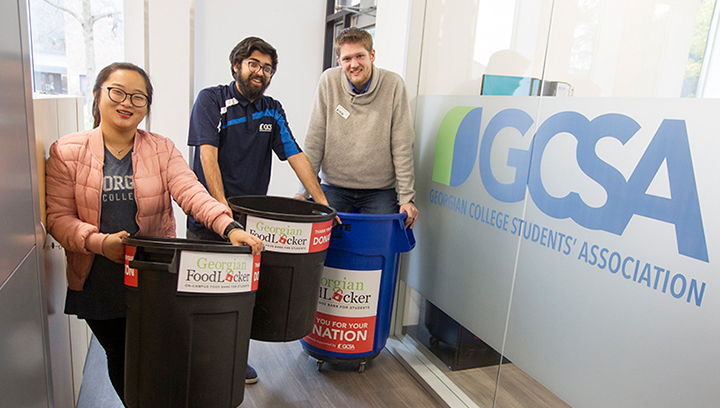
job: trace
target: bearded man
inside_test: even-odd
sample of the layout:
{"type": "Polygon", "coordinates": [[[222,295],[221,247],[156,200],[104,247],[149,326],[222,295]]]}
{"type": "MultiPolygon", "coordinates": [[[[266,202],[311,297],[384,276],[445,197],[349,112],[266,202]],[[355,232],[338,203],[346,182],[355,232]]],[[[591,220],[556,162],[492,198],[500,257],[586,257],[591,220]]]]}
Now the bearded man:
{"type": "MultiPolygon", "coordinates": [[[[235,46],[229,56],[234,81],[229,84],[206,88],[200,91],[195,101],[190,121],[188,145],[196,147],[191,165],[200,181],[215,199],[228,206],[226,197],[267,194],[270,179],[273,150],[281,161],[287,160],[304,186],[309,190],[315,201],[327,205],[327,201],[308,160],[293,136],[282,106],[278,101],[264,93],[277,69],[278,57],[276,49],[260,37],[247,37],[235,46]]],[[[193,239],[218,240],[223,239],[188,216],[187,237],[193,239]]]]}
{"type": "MultiPolygon", "coordinates": [[[[228,206],[227,197],[246,195],[266,195],[269,185],[273,150],[280,160],[289,162],[299,179],[317,202],[327,205],[327,201],[310,163],[293,136],[280,101],[263,95],[277,69],[278,58],[276,49],[260,38],[249,36],[236,45],[230,54],[231,71],[234,81],[229,84],[206,88],[200,91],[194,104],[189,127],[188,145],[195,146],[192,168],[201,182],[215,199],[228,206]]],[[[193,218],[188,217],[187,237],[191,239],[220,240],[224,238],[205,228],[193,218]]],[[[252,384],[259,380],[256,372],[248,363],[245,383],[252,384]]]]}

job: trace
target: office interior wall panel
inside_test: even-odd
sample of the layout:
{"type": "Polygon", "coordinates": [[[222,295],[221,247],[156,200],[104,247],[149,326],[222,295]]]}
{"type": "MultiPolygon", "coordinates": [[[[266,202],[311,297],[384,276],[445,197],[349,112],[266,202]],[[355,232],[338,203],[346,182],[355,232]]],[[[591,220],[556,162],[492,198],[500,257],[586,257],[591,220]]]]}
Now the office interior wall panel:
{"type": "Polygon", "coordinates": [[[32,185],[28,147],[28,132],[25,107],[25,95],[19,11],[16,2],[4,2],[0,9],[0,25],[3,29],[0,44],[0,92],[0,138],[3,142],[0,154],[0,223],[3,232],[0,236],[0,282],[5,281],[35,243],[34,207],[32,195],[32,185]]]}
{"type": "Polygon", "coordinates": [[[32,248],[13,272],[0,289],[0,323],[3,333],[0,337],[0,405],[4,407],[20,407],[25,408],[48,407],[46,372],[43,333],[43,322],[37,269],[38,271],[36,248],[32,248]]]}
{"type": "MultiPolygon", "coordinates": [[[[70,407],[75,406],[81,386],[83,369],[89,343],[85,322],[63,312],[67,286],[65,271],[65,257],[63,248],[49,235],[43,251],[44,258],[48,328],[52,367],[53,393],[53,400],[56,407],[70,407]]],[[[36,95],[33,100],[35,133],[38,144],[44,147],[44,158],[47,158],[49,146],[60,137],[79,130],[83,124],[82,97],[53,95],[54,96],[36,95]]]]}
{"type": "Polygon", "coordinates": [[[35,119],[34,124],[37,143],[43,146],[44,152],[44,158],[47,158],[50,144],[58,138],[58,131],[57,122],[52,119],[57,117],[57,104],[54,98],[44,97],[38,95],[34,97],[33,101],[34,115],[35,119]]]}
{"type": "Polygon", "coordinates": [[[73,387],[73,391],[76,401],[79,395],[83,377],[83,370],[89,347],[92,334],[85,321],[73,315],[67,316],[69,325],[72,365],[73,387]]]}
{"type": "MultiPolygon", "coordinates": [[[[48,323],[48,327],[52,368],[53,394],[53,400],[56,407],[70,407],[75,406],[76,398],[74,383],[73,356],[71,345],[71,330],[69,322],[70,316],[63,313],[66,288],[66,281],[64,273],[64,267],[65,263],[63,250],[55,240],[49,235],[44,254],[48,323]]],[[[82,365],[78,370],[82,371],[82,365]]]]}
{"type": "Polygon", "coordinates": [[[43,277],[40,269],[41,263],[36,240],[40,231],[38,161],[32,120],[33,110],[30,99],[30,68],[26,2],[21,0],[0,2],[0,26],[3,30],[0,45],[0,137],[3,142],[0,157],[0,227],[3,232],[0,236],[0,328],[0,404],[4,407],[50,407],[51,383],[43,277]]]}

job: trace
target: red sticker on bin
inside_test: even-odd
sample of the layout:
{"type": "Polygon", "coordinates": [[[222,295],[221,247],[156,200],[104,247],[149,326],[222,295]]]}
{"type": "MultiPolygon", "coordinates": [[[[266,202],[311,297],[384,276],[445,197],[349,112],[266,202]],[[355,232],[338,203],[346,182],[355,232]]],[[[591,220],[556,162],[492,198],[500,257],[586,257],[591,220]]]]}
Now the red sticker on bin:
{"type": "Polygon", "coordinates": [[[125,271],[124,281],[124,285],[132,287],[138,287],[138,279],[137,270],[129,267],[129,262],[133,260],[135,255],[136,250],[135,246],[126,245],[125,248],[124,273],[125,271]]]}
{"type": "Polygon", "coordinates": [[[375,333],[375,326],[376,320],[375,316],[354,318],[333,315],[317,312],[314,325],[311,333],[302,339],[309,344],[323,350],[338,353],[348,354],[369,352],[373,350],[375,333]]]}
{"type": "Polygon", "coordinates": [[[261,261],[261,256],[260,254],[253,256],[252,278],[252,283],[251,290],[254,291],[258,289],[259,281],[259,277],[261,261]]]}
{"type": "Polygon", "coordinates": [[[310,246],[309,252],[319,252],[328,248],[331,234],[332,226],[332,220],[320,223],[316,223],[312,225],[311,237],[310,246]]]}

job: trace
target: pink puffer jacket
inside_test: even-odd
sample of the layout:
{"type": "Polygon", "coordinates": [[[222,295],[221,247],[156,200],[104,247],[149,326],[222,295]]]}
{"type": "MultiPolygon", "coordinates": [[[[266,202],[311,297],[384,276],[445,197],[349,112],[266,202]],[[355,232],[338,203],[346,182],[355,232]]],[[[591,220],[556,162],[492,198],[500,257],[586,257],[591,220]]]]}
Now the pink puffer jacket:
{"type": "MultiPolygon", "coordinates": [[[[104,155],[104,144],[100,127],[91,130],[67,135],[52,144],[46,166],[47,231],[65,248],[67,259],[67,278],[70,289],[80,291],[92,265],[95,254],[102,254],[102,242],[107,235],[99,232],[104,155]]],[[[214,231],[222,233],[232,220],[230,211],[212,197],[198,180],[171,140],[162,136],[137,129],[132,152],[134,193],[137,206],[136,220],[139,227],[137,236],[152,237],[175,237],[175,222],[171,201],[171,195],[183,210],[214,231]]]]}

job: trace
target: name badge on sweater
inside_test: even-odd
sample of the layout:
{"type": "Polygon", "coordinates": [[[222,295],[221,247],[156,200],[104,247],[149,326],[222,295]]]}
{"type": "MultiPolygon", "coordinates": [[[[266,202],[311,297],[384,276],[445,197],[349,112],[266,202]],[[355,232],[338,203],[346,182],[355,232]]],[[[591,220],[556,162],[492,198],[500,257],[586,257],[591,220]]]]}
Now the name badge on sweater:
{"type": "Polygon", "coordinates": [[[335,110],[335,112],[345,119],[347,119],[348,118],[350,113],[345,108],[340,105],[338,105],[335,110]]]}

